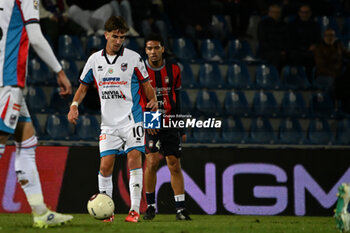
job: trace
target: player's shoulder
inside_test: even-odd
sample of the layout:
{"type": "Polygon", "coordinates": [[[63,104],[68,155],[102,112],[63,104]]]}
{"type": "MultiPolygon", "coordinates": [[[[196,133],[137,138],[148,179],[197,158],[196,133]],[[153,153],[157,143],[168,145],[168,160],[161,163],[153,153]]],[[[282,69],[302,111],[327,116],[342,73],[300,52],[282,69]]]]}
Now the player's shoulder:
{"type": "Polygon", "coordinates": [[[102,49],[100,50],[99,50],[95,52],[90,55],[89,60],[90,58],[93,59],[97,59],[101,57],[103,57],[104,50],[102,49]]]}
{"type": "Polygon", "coordinates": [[[129,57],[132,58],[141,58],[141,55],[137,52],[135,51],[124,47],[123,50],[123,57],[124,55],[129,57]]]}
{"type": "Polygon", "coordinates": [[[87,62],[88,63],[94,62],[104,56],[103,55],[104,50],[102,49],[93,53],[88,57],[87,62]]]}
{"type": "Polygon", "coordinates": [[[179,63],[176,59],[172,58],[166,58],[165,61],[166,59],[166,64],[173,66],[172,67],[172,69],[176,69],[181,70],[179,64],[179,63]]]}

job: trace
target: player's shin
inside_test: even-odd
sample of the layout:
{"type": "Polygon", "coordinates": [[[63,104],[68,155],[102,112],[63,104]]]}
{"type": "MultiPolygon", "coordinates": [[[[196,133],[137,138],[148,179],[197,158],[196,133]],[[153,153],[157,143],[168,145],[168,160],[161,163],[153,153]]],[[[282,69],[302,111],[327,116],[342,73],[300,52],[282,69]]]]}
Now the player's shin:
{"type": "Polygon", "coordinates": [[[98,174],[98,178],[99,192],[101,193],[105,193],[112,198],[113,188],[113,186],[112,175],[105,177],[100,173],[98,174]]]}
{"type": "Polygon", "coordinates": [[[22,188],[27,198],[28,202],[31,207],[33,212],[40,215],[46,212],[47,208],[44,202],[43,197],[40,180],[36,164],[35,154],[35,150],[37,145],[37,139],[34,134],[32,137],[24,141],[20,142],[15,142],[16,146],[16,153],[15,168],[18,181],[22,188]]]}
{"type": "Polygon", "coordinates": [[[130,170],[130,175],[129,186],[130,192],[131,206],[130,210],[135,210],[138,214],[139,212],[140,205],[142,193],[143,173],[142,168],[135,168],[137,169],[130,170]]]}

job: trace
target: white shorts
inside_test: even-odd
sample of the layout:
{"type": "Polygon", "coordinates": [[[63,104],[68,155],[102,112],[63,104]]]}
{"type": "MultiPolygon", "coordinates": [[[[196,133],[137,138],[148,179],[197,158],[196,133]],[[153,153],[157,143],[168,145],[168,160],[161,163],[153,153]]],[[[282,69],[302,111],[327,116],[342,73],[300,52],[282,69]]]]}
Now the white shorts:
{"type": "Polygon", "coordinates": [[[144,130],[143,126],[143,122],[138,122],[138,123],[127,126],[123,128],[117,129],[104,129],[101,131],[99,143],[100,155],[101,157],[113,154],[119,155],[126,154],[131,150],[135,149],[143,153],[145,152],[144,130]]]}
{"type": "Polygon", "coordinates": [[[0,88],[0,131],[6,132],[12,134],[13,134],[17,125],[18,121],[25,122],[30,122],[31,120],[29,112],[24,99],[22,89],[19,87],[5,86],[0,88]]]}

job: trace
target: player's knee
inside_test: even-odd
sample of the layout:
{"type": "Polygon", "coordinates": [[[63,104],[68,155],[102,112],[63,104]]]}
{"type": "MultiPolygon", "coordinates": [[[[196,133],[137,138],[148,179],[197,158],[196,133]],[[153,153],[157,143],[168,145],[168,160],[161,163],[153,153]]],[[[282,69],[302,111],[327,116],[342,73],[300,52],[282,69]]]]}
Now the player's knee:
{"type": "Polygon", "coordinates": [[[147,159],[147,167],[151,169],[155,169],[155,170],[157,169],[159,164],[159,160],[157,156],[148,156],[147,159]]]}
{"type": "Polygon", "coordinates": [[[101,175],[106,177],[112,174],[113,170],[113,166],[112,166],[105,164],[101,164],[100,167],[100,171],[101,175]]]}
{"type": "Polygon", "coordinates": [[[171,173],[177,173],[181,171],[181,168],[180,163],[178,159],[174,157],[169,157],[167,161],[168,167],[171,173]]]}

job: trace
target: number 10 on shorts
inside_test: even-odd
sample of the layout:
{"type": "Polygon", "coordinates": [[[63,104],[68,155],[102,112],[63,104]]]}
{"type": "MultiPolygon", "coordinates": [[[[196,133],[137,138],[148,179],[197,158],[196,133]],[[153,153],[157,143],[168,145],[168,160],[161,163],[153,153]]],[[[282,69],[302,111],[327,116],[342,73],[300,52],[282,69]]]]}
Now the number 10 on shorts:
{"type": "Polygon", "coordinates": [[[147,129],[160,129],[161,127],[161,114],[158,110],[157,112],[144,112],[144,128],[147,129]]]}

